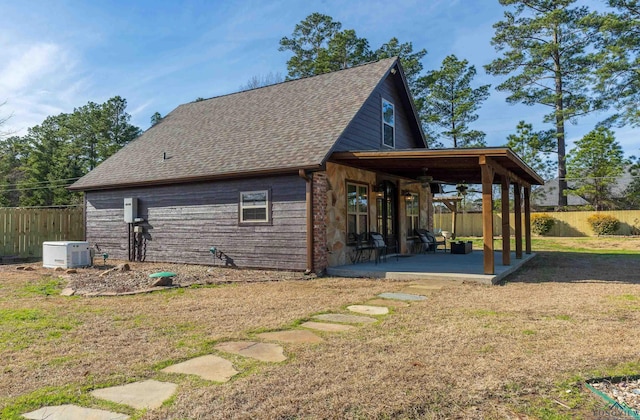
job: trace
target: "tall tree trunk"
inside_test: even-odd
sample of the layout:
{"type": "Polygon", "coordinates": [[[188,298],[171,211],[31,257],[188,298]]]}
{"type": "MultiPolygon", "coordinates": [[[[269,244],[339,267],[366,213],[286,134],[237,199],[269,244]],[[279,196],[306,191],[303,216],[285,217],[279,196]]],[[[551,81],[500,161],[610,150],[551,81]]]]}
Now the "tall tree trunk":
{"type": "Polygon", "coordinates": [[[455,111],[454,106],[452,101],[450,109],[452,123],[451,127],[452,131],[453,145],[454,148],[457,148],[457,139],[456,128],[454,112],[455,111]]]}
{"type": "Polygon", "coordinates": [[[554,55],[555,85],[555,113],[558,160],[558,207],[562,208],[567,206],[567,197],[564,190],[567,190],[566,171],[566,162],[565,157],[566,153],[565,142],[565,119],[563,105],[563,87],[559,46],[559,28],[554,28],[554,40],[557,50],[554,55]]]}

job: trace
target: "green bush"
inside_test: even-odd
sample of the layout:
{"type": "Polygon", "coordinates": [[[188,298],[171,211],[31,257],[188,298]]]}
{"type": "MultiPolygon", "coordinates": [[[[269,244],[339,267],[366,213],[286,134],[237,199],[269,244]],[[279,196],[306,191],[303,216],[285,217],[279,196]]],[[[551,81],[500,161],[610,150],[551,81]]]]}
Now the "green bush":
{"type": "Polygon", "coordinates": [[[619,227],[620,223],[618,219],[614,217],[609,215],[605,215],[597,213],[587,218],[587,221],[593,230],[598,236],[603,235],[610,235],[615,234],[619,227]]]}
{"type": "Polygon", "coordinates": [[[533,233],[539,235],[544,235],[548,233],[555,224],[555,219],[551,216],[544,214],[539,215],[533,215],[531,218],[531,228],[533,233]]]}

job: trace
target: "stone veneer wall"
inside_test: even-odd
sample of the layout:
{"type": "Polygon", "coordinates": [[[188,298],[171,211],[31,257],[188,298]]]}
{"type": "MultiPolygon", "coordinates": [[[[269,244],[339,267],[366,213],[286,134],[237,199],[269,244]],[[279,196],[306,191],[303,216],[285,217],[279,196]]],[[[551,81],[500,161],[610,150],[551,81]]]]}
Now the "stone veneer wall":
{"type": "Polygon", "coordinates": [[[327,172],[313,172],[312,191],[313,225],[313,268],[315,273],[322,274],[326,269],[328,265],[327,228],[327,224],[328,220],[327,216],[328,188],[327,172]]]}
{"type": "MultiPolygon", "coordinates": [[[[370,203],[375,203],[375,196],[372,191],[372,187],[376,184],[376,173],[329,162],[327,163],[326,172],[328,180],[327,199],[327,226],[326,235],[328,254],[328,266],[336,266],[351,263],[348,256],[349,248],[347,245],[346,228],[346,182],[351,181],[369,185],[369,199],[370,203]]],[[[369,230],[375,230],[376,212],[375,205],[369,205],[369,230]]]]}
{"type": "MultiPolygon", "coordinates": [[[[369,185],[369,231],[376,231],[376,197],[372,187],[380,182],[376,173],[333,163],[327,163],[326,172],[326,228],[324,244],[327,252],[327,266],[337,266],[351,263],[349,253],[352,249],[347,245],[346,228],[346,182],[349,181],[369,185]]],[[[433,205],[431,193],[428,188],[422,188],[420,184],[413,183],[409,184],[401,180],[399,187],[400,194],[404,191],[411,191],[419,194],[420,206],[420,227],[429,230],[433,230],[433,205]]],[[[406,210],[401,196],[399,204],[399,239],[402,254],[410,251],[408,245],[411,240],[407,240],[406,229],[406,210]]],[[[317,239],[314,242],[314,254],[316,247],[321,245],[317,239]]],[[[314,179],[314,195],[315,193],[315,177],[314,179]]],[[[314,203],[314,216],[315,214],[315,201],[314,203]]]]}

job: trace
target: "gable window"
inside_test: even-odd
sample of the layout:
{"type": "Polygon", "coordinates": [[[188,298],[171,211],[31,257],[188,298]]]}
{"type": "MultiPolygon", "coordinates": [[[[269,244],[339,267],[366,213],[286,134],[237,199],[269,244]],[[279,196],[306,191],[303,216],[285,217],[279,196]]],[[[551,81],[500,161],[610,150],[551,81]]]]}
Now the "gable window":
{"type": "Polygon", "coordinates": [[[368,186],[366,185],[351,183],[347,183],[347,234],[348,242],[353,243],[356,239],[358,234],[364,233],[368,231],[368,186]]]}
{"type": "Polygon", "coordinates": [[[270,199],[268,190],[261,190],[257,191],[253,191],[241,192],[240,195],[239,210],[241,223],[262,223],[270,221],[270,213],[269,209],[270,199]]]}
{"type": "Polygon", "coordinates": [[[415,230],[419,228],[419,195],[415,193],[411,193],[406,196],[405,204],[406,216],[407,237],[413,237],[416,235],[415,230]]]}
{"type": "Polygon", "coordinates": [[[382,101],[382,108],[383,136],[382,141],[384,145],[391,148],[395,148],[395,112],[394,105],[390,102],[384,99],[382,101]]]}

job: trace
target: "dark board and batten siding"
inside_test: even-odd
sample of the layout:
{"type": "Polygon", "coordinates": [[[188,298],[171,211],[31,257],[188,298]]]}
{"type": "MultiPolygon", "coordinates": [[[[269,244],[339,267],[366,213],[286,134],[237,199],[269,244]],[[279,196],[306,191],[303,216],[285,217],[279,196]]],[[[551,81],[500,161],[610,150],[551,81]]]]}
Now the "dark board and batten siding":
{"type": "Polygon", "coordinates": [[[395,143],[395,149],[425,148],[418,133],[411,129],[410,120],[412,111],[407,99],[400,92],[393,76],[389,76],[378,87],[368,99],[344,132],[341,137],[334,151],[381,150],[394,150],[382,145],[382,98],[386,99],[394,104],[396,124],[395,129],[396,134],[395,143]]]}
{"type": "Polygon", "coordinates": [[[120,190],[92,191],[86,192],[86,236],[89,243],[96,244],[113,259],[128,259],[127,225],[124,221],[123,199],[127,197],[138,198],[138,216],[144,218],[148,237],[146,251],[146,261],[212,264],[215,260],[208,249],[215,247],[229,256],[238,267],[254,267],[295,270],[306,270],[306,218],[305,181],[296,175],[192,184],[185,184],[120,190]],[[268,225],[238,225],[238,203],[240,191],[271,189],[272,223],[268,225]]]}

